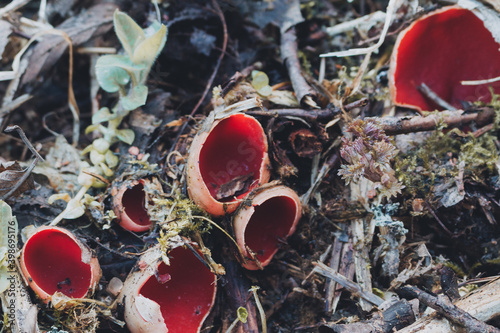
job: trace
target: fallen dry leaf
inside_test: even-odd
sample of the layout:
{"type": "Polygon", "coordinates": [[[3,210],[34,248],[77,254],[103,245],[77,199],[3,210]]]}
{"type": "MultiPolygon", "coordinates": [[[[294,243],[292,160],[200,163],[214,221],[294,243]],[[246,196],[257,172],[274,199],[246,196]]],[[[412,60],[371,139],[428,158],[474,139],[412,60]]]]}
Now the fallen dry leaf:
{"type": "MultiPolygon", "coordinates": [[[[4,164],[0,164],[0,196],[2,196],[9,192],[19,181],[24,175],[25,171],[18,162],[8,162],[4,164]]],[[[14,192],[12,194],[13,197],[17,197],[24,192],[35,188],[34,180],[31,174],[18,189],[14,192]]]]}

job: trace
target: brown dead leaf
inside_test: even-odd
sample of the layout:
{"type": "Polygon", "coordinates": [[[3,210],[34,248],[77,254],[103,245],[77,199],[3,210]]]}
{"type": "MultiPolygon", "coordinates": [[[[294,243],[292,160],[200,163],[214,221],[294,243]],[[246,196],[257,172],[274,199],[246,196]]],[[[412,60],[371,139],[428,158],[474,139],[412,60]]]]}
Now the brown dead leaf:
{"type": "Polygon", "coordinates": [[[316,135],[307,129],[300,129],[291,133],[290,138],[289,138],[292,148],[296,154],[300,157],[312,158],[316,155],[322,151],[322,144],[318,139],[316,135]]]}
{"type": "MultiPolygon", "coordinates": [[[[79,15],[68,19],[58,26],[56,30],[63,30],[70,38],[74,47],[79,46],[96,36],[102,35],[111,29],[113,20],[113,13],[116,8],[114,4],[100,4],[90,8],[86,11],[79,15]]],[[[22,85],[32,82],[39,76],[53,67],[66,50],[68,48],[68,44],[63,37],[55,35],[48,35],[43,38],[35,47],[33,52],[30,57],[29,61],[30,65],[27,69],[22,80],[22,85]]]]}
{"type": "MultiPolygon", "coordinates": [[[[9,192],[19,181],[23,177],[25,170],[20,166],[18,162],[8,162],[4,164],[0,164],[0,196],[2,196],[9,192]]],[[[14,197],[18,196],[24,192],[35,188],[34,180],[31,174],[27,179],[12,195],[14,197]]]]}
{"type": "Polygon", "coordinates": [[[219,200],[230,198],[232,198],[248,191],[253,181],[253,173],[249,173],[251,174],[241,175],[220,186],[217,191],[216,195],[216,199],[219,200]]]}

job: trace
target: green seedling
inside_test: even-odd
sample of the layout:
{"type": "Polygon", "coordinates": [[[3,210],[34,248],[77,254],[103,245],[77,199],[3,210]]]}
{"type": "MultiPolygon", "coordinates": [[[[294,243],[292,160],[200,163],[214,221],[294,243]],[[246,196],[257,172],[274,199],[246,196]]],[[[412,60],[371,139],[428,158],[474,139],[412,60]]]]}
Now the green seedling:
{"type": "Polygon", "coordinates": [[[91,187],[102,188],[108,185],[106,180],[114,176],[114,168],[119,164],[119,158],[109,149],[113,144],[120,141],[130,145],[134,142],[135,134],[131,129],[119,129],[122,121],[131,111],[145,104],[147,99],[148,91],[146,80],[153,64],[165,45],[167,33],[167,27],[157,21],[144,30],[128,15],[117,10],[114,14],[114,24],[115,32],[125,52],[124,54],[110,55],[101,56],[96,63],[96,79],[103,90],[109,93],[118,93],[118,101],[112,108],[104,107],[94,114],[92,118],[92,124],[86,130],[86,134],[97,130],[102,136],[96,139],[82,151],[82,155],[88,154],[90,163],[83,167],[77,181],[82,187],[73,198],[61,198],[57,195],[49,200],[65,199],[68,203],[66,208],[50,225],[55,225],[64,218],[77,218],[83,215],[85,211],[85,206],[93,204],[93,200],[86,193],[91,187]]]}

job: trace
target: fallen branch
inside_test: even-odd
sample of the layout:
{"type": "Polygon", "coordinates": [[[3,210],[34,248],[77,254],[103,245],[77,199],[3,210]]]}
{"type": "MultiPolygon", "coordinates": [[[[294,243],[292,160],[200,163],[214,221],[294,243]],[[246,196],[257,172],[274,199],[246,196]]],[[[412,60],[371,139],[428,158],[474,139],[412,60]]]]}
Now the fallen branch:
{"type": "Polygon", "coordinates": [[[463,110],[453,111],[443,111],[425,116],[401,117],[386,117],[382,118],[376,117],[380,125],[387,135],[394,135],[435,130],[441,124],[446,124],[448,128],[454,128],[474,123],[480,127],[493,122],[494,118],[494,111],[492,108],[486,107],[475,113],[467,113],[465,114],[463,110]]]}
{"type": "Polygon", "coordinates": [[[301,105],[306,105],[310,107],[317,107],[316,102],[313,100],[316,99],[316,93],[307,83],[301,72],[301,68],[297,52],[297,40],[294,26],[281,35],[281,57],[287,68],[290,79],[297,98],[301,105]]]}
{"type": "MultiPolygon", "coordinates": [[[[331,107],[333,108],[321,109],[310,110],[298,109],[275,109],[266,111],[258,110],[250,110],[244,113],[255,116],[282,117],[295,117],[304,118],[309,120],[326,121],[330,121],[341,113],[341,109],[337,107],[331,107]]],[[[367,98],[363,98],[361,99],[346,105],[342,108],[346,111],[365,106],[369,103],[367,98]]]]}
{"type": "MultiPolygon", "coordinates": [[[[449,301],[437,302],[437,297],[429,295],[431,298],[424,296],[418,296],[420,301],[434,308],[441,308],[436,312],[432,313],[422,318],[413,324],[397,332],[402,333],[418,332],[422,333],[441,332],[450,332],[455,331],[452,325],[448,319],[453,320],[449,317],[454,317],[454,322],[463,325],[473,324],[470,329],[467,325],[467,332],[500,332],[498,329],[480,322],[479,330],[474,330],[478,321],[487,321],[499,315],[500,313],[500,299],[498,296],[498,291],[500,287],[500,277],[476,290],[475,290],[453,304],[449,301]],[[453,312],[449,312],[450,306],[453,307],[453,312]],[[464,319],[463,314],[467,314],[467,319],[464,319]],[[435,307],[430,304],[437,304],[435,307]],[[446,317],[445,319],[441,315],[446,317]]],[[[416,295],[422,295],[422,291],[416,295]]]]}

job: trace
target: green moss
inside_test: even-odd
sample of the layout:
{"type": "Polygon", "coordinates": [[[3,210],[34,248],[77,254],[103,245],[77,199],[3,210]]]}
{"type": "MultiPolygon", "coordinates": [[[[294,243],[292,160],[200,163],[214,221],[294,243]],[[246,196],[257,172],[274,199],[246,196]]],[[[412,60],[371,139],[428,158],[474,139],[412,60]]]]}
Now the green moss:
{"type": "Polygon", "coordinates": [[[395,169],[397,178],[406,187],[404,192],[416,197],[426,197],[431,194],[435,185],[453,181],[459,174],[459,166],[463,161],[464,177],[477,181],[483,180],[495,173],[495,165],[498,160],[498,154],[493,135],[487,133],[477,138],[472,135],[467,135],[455,129],[445,133],[440,130],[436,131],[418,147],[406,154],[398,154],[395,158],[395,169]]]}

